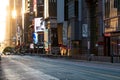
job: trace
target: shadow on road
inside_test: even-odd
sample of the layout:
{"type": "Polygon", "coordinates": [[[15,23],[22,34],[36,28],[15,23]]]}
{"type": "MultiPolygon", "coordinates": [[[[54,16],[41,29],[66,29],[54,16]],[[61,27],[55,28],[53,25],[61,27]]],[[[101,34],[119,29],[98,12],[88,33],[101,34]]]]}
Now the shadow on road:
{"type": "Polygon", "coordinates": [[[7,80],[5,77],[2,67],[2,58],[0,61],[0,80],[7,80]]]}

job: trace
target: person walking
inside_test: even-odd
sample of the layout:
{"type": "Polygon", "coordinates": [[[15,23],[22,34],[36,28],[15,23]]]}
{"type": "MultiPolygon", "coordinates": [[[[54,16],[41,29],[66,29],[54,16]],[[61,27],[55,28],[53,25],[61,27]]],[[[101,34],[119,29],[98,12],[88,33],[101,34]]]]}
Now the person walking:
{"type": "Polygon", "coordinates": [[[32,42],[30,45],[30,53],[33,54],[34,52],[34,44],[32,42]]]}

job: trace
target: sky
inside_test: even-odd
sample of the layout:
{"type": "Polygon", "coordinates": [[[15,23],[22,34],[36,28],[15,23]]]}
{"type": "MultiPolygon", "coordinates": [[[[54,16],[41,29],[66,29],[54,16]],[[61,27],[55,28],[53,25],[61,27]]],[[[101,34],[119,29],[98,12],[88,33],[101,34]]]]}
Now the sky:
{"type": "Polygon", "coordinates": [[[5,37],[5,33],[6,25],[6,20],[7,12],[6,8],[8,4],[9,1],[7,0],[2,0],[2,3],[0,3],[0,35],[1,33],[0,38],[0,42],[4,41],[5,37]]]}

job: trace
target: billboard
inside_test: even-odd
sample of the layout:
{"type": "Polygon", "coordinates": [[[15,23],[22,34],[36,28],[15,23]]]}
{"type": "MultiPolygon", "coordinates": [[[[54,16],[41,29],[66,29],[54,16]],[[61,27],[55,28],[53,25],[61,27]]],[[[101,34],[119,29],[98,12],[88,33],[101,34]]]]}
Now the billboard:
{"type": "Polygon", "coordinates": [[[45,22],[42,17],[40,18],[35,18],[34,21],[34,27],[35,25],[34,30],[36,32],[43,32],[45,29],[45,22]]]}

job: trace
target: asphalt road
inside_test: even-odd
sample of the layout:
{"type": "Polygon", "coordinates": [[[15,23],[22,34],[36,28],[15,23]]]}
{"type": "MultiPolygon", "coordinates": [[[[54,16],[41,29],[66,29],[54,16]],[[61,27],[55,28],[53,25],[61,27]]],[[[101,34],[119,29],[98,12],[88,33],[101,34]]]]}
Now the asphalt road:
{"type": "Polygon", "coordinates": [[[0,63],[0,80],[120,80],[120,63],[113,63],[97,62],[93,62],[74,60],[58,59],[43,58],[38,56],[19,56],[12,55],[8,56],[4,56],[2,57],[2,61],[0,63]]]}

